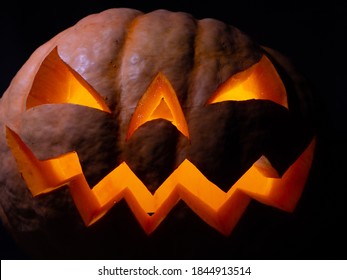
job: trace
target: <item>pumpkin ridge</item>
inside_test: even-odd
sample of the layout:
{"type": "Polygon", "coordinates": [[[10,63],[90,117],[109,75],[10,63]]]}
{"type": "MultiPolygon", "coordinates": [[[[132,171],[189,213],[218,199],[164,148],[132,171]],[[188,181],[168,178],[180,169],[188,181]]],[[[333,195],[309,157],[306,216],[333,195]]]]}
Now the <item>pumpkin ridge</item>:
{"type": "Polygon", "coordinates": [[[122,91],[121,88],[121,81],[120,83],[121,78],[120,71],[122,62],[122,58],[124,51],[125,46],[126,48],[126,42],[129,36],[129,29],[130,27],[137,18],[143,15],[143,13],[133,17],[127,24],[123,33],[123,35],[117,43],[120,44],[118,53],[115,55],[114,59],[110,62],[111,66],[109,72],[110,70],[110,76],[116,77],[114,79],[114,83],[113,83],[115,90],[115,102],[114,106],[109,107],[114,113],[113,115],[117,118],[116,122],[120,121],[118,118],[117,113],[118,105],[120,101],[120,95],[122,91]]]}
{"type": "MultiPolygon", "coordinates": [[[[115,97],[116,95],[115,105],[112,106],[111,109],[113,112],[118,107],[117,105],[119,102],[118,98],[120,94],[121,90],[119,79],[121,79],[120,74],[121,64],[122,60],[122,56],[124,52],[124,48],[126,47],[126,42],[129,35],[129,27],[138,17],[143,15],[143,13],[139,13],[141,14],[135,15],[125,24],[124,31],[122,34],[122,37],[118,38],[116,42],[119,46],[118,51],[114,57],[110,62],[110,67],[109,72],[110,76],[115,77],[114,79],[115,97]]],[[[104,13],[108,11],[117,10],[115,9],[110,9],[108,10],[101,13],[104,13]]]]}
{"type": "MultiPolygon", "coordinates": [[[[120,43],[119,51],[112,62],[116,73],[113,74],[114,78],[115,98],[115,105],[110,108],[113,112],[114,123],[119,124],[119,128],[117,130],[117,144],[120,150],[122,150],[124,146],[124,142],[122,140],[127,130],[123,128],[127,125],[122,121],[121,106],[121,96],[123,92],[122,85],[122,72],[121,74],[123,57],[127,43],[130,33],[131,27],[137,19],[145,14],[141,13],[130,20],[129,21],[125,28],[122,39],[120,43]]],[[[121,152],[118,158],[124,158],[121,152]]]]}
{"type": "MultiPolygon", "coordinates": [[[[194,252],[193,248],[203,251],[201,244],[218,248],[227,241],[227,253],[233,240],[218,237],[217,227],[224,234],[229,234],[242,215],[252,197],[262,204],[292,212],[299,199],[307,177],[314,153],[314,142],[299,156],[313,132],[312,100],[306,98],[304,84],[294,76],[301,74],[296,71],[288,73],[295,97],[289,111],[277,107],[269,101],[253,99],[237,101],[230,94],[220,102],[210,105],[205,104],[221,83],[258,62],[266,52],[252,38],[236,27],[215,19],[195,19],[191,14],[162,10],[145,13],[136,10],[115,8],[87,17],[54,37],[36,50],[18,72],[0,100],[0,123],[16,132],[42,164],[34,165],[50,180],[55,177],[48,170],[54,169],[54,174],[63,176],[62,185],[69,181],[69,188],[58,189],[54,192],[33,198],[28,190],[6,140],[5,131],[0,129],[0,162],[3,167],[0,176],[0,216],[20,245],[32,255],[43,258],[60,256],[108,256],[112,258],[126,255],[132,258],[140,253],[147,258],[149,253],[170,255],[170,251],[194,252]],[[26,95],[43,59],[55,45],[66,63],[83,77],[105,100],[113,114],[74,104],[47,104],[23,111],[26,95]],[[146,89],[158,72],[162,72],[170,82],[178,97],[189,131],[189,140],[174,127],[166,108],[159,107],[154,115],[159,117],[144,124],[127,141],[126,136],[131,118],[146,89]],[[89,227],[85,227],[73,201],[81,202],[82,196],[78,195],[80,181],[85,187],[86,193],[98,192],[105,207],[111,206],[105,217],[89,227]],[[110,185],[105,180],[123,162],[131,169],[131,174],[121,173],[120,180],[125,188],[117,197],[109,195],[110,185]],[[227,204],[217,207],[212,188],[201,185],[202,181],[209,181],[225,193],[230,191],[230,197],[223,197],[227,204]],[[177,182],[176,187],[167,201],[160,186],[177,182]],[[78,153],[79,163],[73,168],[68,167],[76,162],[60,155],[78,153]],[[146,199],[154,196],[160,197],[161,206],[146,199]],[[283,175],[282,178],[264,178],[258,168],[267,175],[283,175]],[[178,168],[185,159],[191,163],[187,168],[178,168]],[[146,237],[140,226],[148,233],[154,231],[151,237],[146,237]],[[151,206],[140,209],[138,202],[151,206]],[[71,175],[72,181],[66,179],[64,172],[71,175]],[[132,185],[133,192],[127,191],[127,184],[132,185]],[[267,157],[259,164],[256,160],[260,157],[267,157]],[[227,219],[233,223],[222,226],[227,219]],[[277,174],[268,172],[276,168],[277,174]],[[140,223],[135,223],[135,213],[140,223]],[[211,199],[213,204],[203,203],[211,199]],[[196,172],[204,176],[193,176],[196,172]],[[138,186],[144,190],[138,193],[138,186]]],[[[98,203],[91,195],[81,207],[91,208],[88,215],[99,217],[94,210],[98,203]]],[[[236,237],[243,233],[245,224],[241,224],[236,237]]],[[[117,176],[113,185],[120,186],[117,176]]],[[[284,62],[283,71],[289,70],[284,62]]],[[[22,161],[25,170],[28,162],[22,161]]]]}
{"type": "MultiPolygon", "coordinates": [[[[189,72],[188,78],[186,80],[186,88],[184,101],[181,105],[188,125],[188,129],[190,130],[188,120],[191,110],[193,110],[195,106],[191,102],[192,90],[193,92],[192,85],[196,80],[196,67],[199,61],[197,50],[197,48],[202,30],[201,20],[193,19],[195,24],[195,30],[193,43],[192,45],[193,53],[191,57],[192,59],[191,68],[189,72]]],[[[191,141],[185,137],[178,137],[176,144],[175,161],[172,169],[176,169],[187,157],[189,145],[191,145],[191,141]]]]}
{"type": "Polygon", "coordinates": [[[136,17],[129,25],[119,73],[120,81],[120,103],[122,110],[120,125],[121,125],[120,133],[119,137],[124,149],[128,151],[123,153],[123,159],[136,163],[135,166],[130,163],[131,167],[140,171],[133,170],[135,173],[142,174],[146,177],[146,171],[150,173],[150,168],[143,166],[144,162],[152,163],[154,162],[159,163],[160,169],[173,171],[185,157],[177,159],[180,136],[176,133],[176,129],[172,130],[161,122],[154,122],[143,127],[136,134],[136,139],[131,139],[128,142],[124,141],[131,117],[136,108],[136,106],[148,87],[156,76],[158,71],[162,71],[165,76],[169,75],[168,79],[172,84],[185,116],[188,111],[184,109],[188,95],[189,80],[184,77],[191,75],[194,68],[195,44],[197,29],[197,20],[190,16],[184,13],[178,13],[165,10],[160,10],[136,17]],[[167,146],[169,146],[173,155],[169,157],[162,155],[161,152],[167,154],[161,146],[164,141],[156,138],[166,139],[167,146]],[[160,37],[160,46],[158,46],[158,50],[153,48],[151,38],[155,35],[160,37]],[[129,153],[130,150],[137,150],[135,149],[129,149],[129,145],[138,145],[141,152],[129,153]],[[180,44],[180,51],[169,47],[180,44]],[[153,64],[150,70],[144,68],[144,65],[153,64]],[[152,135],[154,130],[157,133],[161,132],[160,137],[152,135]],[[133,74],[129,74],[133,69],[135,64],[137,68],[133,71],[138,71],[133,74]],[[160,27],[157,23],[164,20],[165,24],[160,27]],[[182,35],[178,30],[187,29],[182,35]],[[147,151],[139,146],[148,146],[147,151]],[[163,62],[155,62],[162,58],[163,62]],[[137,81],[142,79],[140,86],[137,81]],[[144,35],[147,39],[142,40],[144,35]],[[177,60],[176,56],[182,58],[177,60]],[[135,160],[135,158],[141,159],[143,160],[135,160]],[[141,43],[141,47],[137,46],[141,43]],[[167,29],[170,29],[167,34],[167,29]]]}
{"type": "Polygon", "coordinates": [[[122,105],[123,86],[124,88],[123,81],[123,75],[122,73],[124,61],[124,54],[126,51],[130,35],[133,33],[134,26],[139,19],[139,17],[144,16],[144,13],[138,16],[133,18],[128,24],[124,33],[124,37],[122,43],[117,59],[119,59],[119,65],[115,80],[117,83],[118,92],[117,97],[117,103],[116,110],[119,111],[117,115],[117,122],[120,126],[119,133],[120,142],[122,143],[121,146],[124,146],[122,139],[126,139],[125,135],[127,131],[127,123],[122,116],[119,108],[126,108],[131,110],[135,110],[135,106],[127,107],[122,105]]]}

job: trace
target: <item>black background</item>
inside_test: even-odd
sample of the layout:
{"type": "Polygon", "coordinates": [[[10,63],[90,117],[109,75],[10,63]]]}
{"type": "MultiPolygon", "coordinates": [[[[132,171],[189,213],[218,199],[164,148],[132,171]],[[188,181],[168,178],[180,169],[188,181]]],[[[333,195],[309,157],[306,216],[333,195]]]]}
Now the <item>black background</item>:
{"type": "MultiPolygon", "coordinates": [[[[251,258],[310,259],[347,259],[347,232],[345,228],[347,223],[346,214],[347,207],[346,152],[347,135],[346,114],[344,109],[347,105],[347,93],[343,83],[347,80],[346,70],[341,68],[345,63],[343,38],[346,38],[346,23],[344,10],[331,2],[327,3],[296,1],[277,1],[276,4],[266,1],[222,1],[218,0],[201,2],[195,1],[70,1],[66,3],[47,1],[8,2],[5,7],[0,7],[0,94],[5,91],[12,78],[34,50],[59,32],[74,24],[86,15],[114,7],[127,7],[134,8],[147,12],[160,8],[176,11],[183,11],[191,13],[197,18],[213,17],[235,26],[251,36],[259,43],[276,49],[291,58],[313,87],[320,105],[320,124],[318,128],[318,147],[310,178],[296,211],[290,215],[271,210],[262,210],[263,220],[259,222],[262,226],[258,232],[249,232],[243,239],[241,235],[233,242],[238,242],[237,251],[231,254],[232,258],[247,259],[251,258]]],[[[0,259],[9,259],[28,258],[14,243],[0,224],[0,259]]]]}

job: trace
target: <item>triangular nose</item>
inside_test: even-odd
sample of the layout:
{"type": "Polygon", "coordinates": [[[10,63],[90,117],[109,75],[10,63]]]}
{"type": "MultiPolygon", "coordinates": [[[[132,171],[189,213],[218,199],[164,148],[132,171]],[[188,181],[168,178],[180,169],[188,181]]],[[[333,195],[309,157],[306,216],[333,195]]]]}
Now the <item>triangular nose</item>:
{"type": "Polygon", "coordinates": [[[172,122],[174,121],[174,118],[171,111],[163,97],[161,100],[159,104],[156,108],[152,113],[150,117],[150,119],[154,119],[163,118],[168,120],[172,122]]]}
{"type": "Polygon", "coordinates": [[[167,78],[162,73],[158,73],[138,103],[130,122],[127,135],[128,140],[136,130],[142,125],[149,121],[156,119],[164,119],[169,121],[185,136],[189,138],[188,126],[183,112],[176,94],[172,86],[167,78]]]}

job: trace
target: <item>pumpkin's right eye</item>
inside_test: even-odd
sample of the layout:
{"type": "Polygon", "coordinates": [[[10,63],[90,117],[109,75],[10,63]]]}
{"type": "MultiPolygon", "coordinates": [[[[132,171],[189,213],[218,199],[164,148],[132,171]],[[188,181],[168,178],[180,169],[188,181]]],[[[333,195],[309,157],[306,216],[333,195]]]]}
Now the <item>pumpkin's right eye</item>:
{"type": "Polygon", "coordinates": [[[263,55],[260,61],[249,68],[232,76],[221,85],[219,87],[206,104],[210,104],[227,101],[241,101],[255,99],[263,99],[272,101],[284,107],[288,108],[287,97],[285,87],[279,75],[270,60],[264,55],[263,55]]]}
{"type": "Polygon", "coordinates": [[[34,79],[33,84],[26,101],[26,109],[46,104],[75,104],[92,108],[111,113],[111,111],[97,91],[83,79],[84,78],[62,60],[59,55],[56,46],[43,61],[34,79]]]}

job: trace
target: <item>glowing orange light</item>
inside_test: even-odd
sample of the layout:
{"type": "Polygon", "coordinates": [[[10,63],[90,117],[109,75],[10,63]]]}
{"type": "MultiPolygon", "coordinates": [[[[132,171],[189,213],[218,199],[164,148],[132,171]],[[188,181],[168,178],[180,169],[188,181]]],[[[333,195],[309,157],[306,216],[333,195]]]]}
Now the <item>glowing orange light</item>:
{"type": "Polygon", "coordinates": [[[231,100],[238,101],[254,99],[263,99],[270,100],[278,104],[288,108],[287,97],[286,91],[283,83],[275,68],[269,59],[264,54],[260,61],[249,68],[232,76],[218,88],[214,95],[209,99],[208,104],[231,100]]]}
{"type": "Polygon", "coordinates": [[[185,136],[189,138],[188,126],[178,99],[175,92],[167,78],[160,72],[154,79],[138,103],[135,111],[130,122],[127,137],[128,140],[136,130],[139,127],[148,121],[161,118],[169,121],[185,136]]]}
{"type": "MultiPolygon", "coordinates": [[[[33,196],[45,194],[63,186],[68,186],[77,209],[86,225],[91,225],[107,213],[114,204],[123,199],[127,202],[132,211],[147,234],[153,232],[178,201],[182,200],[209,225],[226,235],[230,233],[242,215],[251,199],[255,199],[263,203],[287,211],[293,211],[303,189],[311,164],[315,143],[314,139],[302,154],[280,179],[264,155],[230,188],[228,192],[224,192],[211,182],[187,159],[183,161],[153,194],[146,187],[124,161],[91,189],[85,178],[76,151],[58,157],[42,161],[38,160],[16,133],[9,128],[6,128],[7,142],[16,160],[18,168],[33,196]]],[[[52,103],[70,103],[89,107],[110,113],[109,109],[99,94],[75,71],[60,58],[56,48],[44,59],[35,78],[27,99],[27,108],[52,103]]],[[[220,86],[207,103],[213,103],[231,100],[267,99],[288,108],[286,91],[280,78],[269,59],[263,56],[259,62],[248,69],[233,76],[220,86]]],[[[171,84],[163,74],[159,73],[154,79],[140,100],[133,114],[128,128],[127,139],[144,123],[157,119],[169,120],[185,137],[189,138],[188,125],[176,94],[171,84]]]]}
{"type": "Polygon", "coordinates": [[[58,54],[57,48],[54,48],[48,56],[43,61],[36,75],[31,89],[27,98],[26,108],[28,109],[39,105],[48,104],[70,103],[89,107],[110,113],[110,110],[101,97],[79,74],[62,60],[58,54]]]}
{"type": "Polygon", "coordinates": [[[153,195],[132,171],[125,162],[122,163],[91,189],[84,176],[76,153],[70,153],[49,160],[39,161],[15,132],[7,127],[6,134],[8,144],[16,160],[19,170],[26,182],[29,189],[34,196],[48,192],[65,185],[69,187],[73,199],[80,214],[86,225],[91,225],[103,216],[116,203],[124,198],[140,224],[148,234],[154,231],[178,201],[182,200],[198,215],[208,224],[227,236],[237,223],[252,198],[269,205],[291,212],[295,207],[303,189],[311,164],[315,142],[314,139],[303,153],[281,178],[268,178],[254,165],[225,193],[210,181],[190,162],[186,160],[169,176],[153,195]]]}

